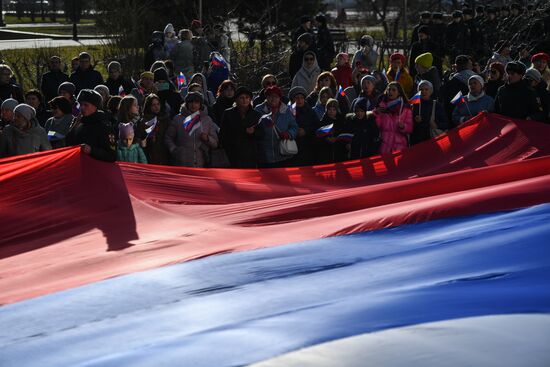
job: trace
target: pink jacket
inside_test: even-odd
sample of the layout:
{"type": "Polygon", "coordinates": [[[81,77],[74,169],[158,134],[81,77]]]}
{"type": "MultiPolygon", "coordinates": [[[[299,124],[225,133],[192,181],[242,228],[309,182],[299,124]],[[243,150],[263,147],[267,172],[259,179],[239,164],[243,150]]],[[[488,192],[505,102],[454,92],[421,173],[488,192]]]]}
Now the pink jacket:
{"type": "MultiPolygon", "coordinates": [[[[374,114],[376,118],[376,122],[380,130],[381,137],[382,143],[381,141],[380,153],[390,153],[408,147],[408,136],[413,130],[413,122],[412,111],[408,105],[404,105],[402,106],[397,106],[395,110],[391,112],[380,113],[375,110],[374,114]],[[404,125],[403,129],[398,127],[400,121],[404,125]]],[[[379,104],[379,107],[386,107],[386,101],[382,100],[379,104]]]]}

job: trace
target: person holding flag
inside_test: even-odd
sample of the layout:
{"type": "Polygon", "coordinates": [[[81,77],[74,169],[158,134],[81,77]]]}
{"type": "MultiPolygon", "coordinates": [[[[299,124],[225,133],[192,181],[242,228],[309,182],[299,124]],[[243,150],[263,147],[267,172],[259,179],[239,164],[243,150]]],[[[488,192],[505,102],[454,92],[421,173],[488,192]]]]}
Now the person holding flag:
{"type": "Polygon", "coordinates": [[[410,102],[412,106],[412,112],[414,124],[413,130],[410,136],[410,144],[414,145],[424,141],[429,140],[448,128],[448,121],[443,105],[433,98],[434,89],[432,83],[426,80],[419,81],[417,94],[411,98],[410,102]]]}
{"type": "Polygon", "coordinates": [[[168,165],[170,161],[170,155],[164,141],[166,132],[168,128],[171,124],[171,120],[160,99],[156,94],[149,94],[145,99],[143,107],[143,115],[141,119],[137,124],[136,133],[137,138],[141,140],[147,159],[150,164],[163,165],[168,165]]]}
{"type": "Polygon", "coordinates": [[[126,95],[130,94],[132,90],[135,86],[132,82],[124,77],[122,67],[120,63],[116,61],[113,61],[108,64],[107,69],[109,75],[105,83],[105,84],[109,89],[109,95],[120,95],[123,97],[126,95]]]}
{"type": "Polygon", "coordinates": [[[406,95],[401,84],[395,81],[389,83],[384,93],[381,97],[378,106],[374,111],[369,113],[374,115],[381,134],[381,142],[380,153],[390,153],[394,151],[401,150],[408,147],[408,136],[413,130],[412,112],[406,95]]]}
{"type": "Polygon", "coordinates": [[[478,75],[473,75],[468,79],[469,90],[468,94],[465,96],[457,98],[454,103],[456,104],[452,114],[452,121],[454,126],[458,126],[481,112],[492,112],[494,109],[494,99],[486,94],[483,89],[484,85],[484,81],[482,77],[478,75]]]}
{"type": "Polygon", "coordinates": [[[339,135],[346,132],[345,129],[346,122],[345,117],[340,110],[338,100],[330,98],[326,104],[326,110],[320,122],[321,127],[316,131],[317,141],[317,157],[318,163],[323,164],[338,162],[346,160],[348,155],[345,147],[347,143],[337,139],[339,135]]]}
{"type": "Polygon", "coordinates": [[[386,75],[389,82],[398,82],[402,87],[407,97],[411,96],[413,92],[413,80],[409,72],[406,67],[406,58],[403,54],[399,53],[395,53],[390,56],[390,68],[386,75]]]}
{"type": "Polygon", "coordinates": [[[316,141],[315,136],[315,131],[320,127],[317,115],[306,101],[306,90],[302,87],[293,87],[289,92],[289,96],[291,107],[295,112],[295,118],[298,125],[297,136],[296,140],[298,147],[298,153],[292,158],[292,166],[307,166],[315,164],[315,145],[316,141]]]}
{"type": "Polygon", "coordinates": [[[373,115],[367,116],[369,101],[364,97],[358,97],[354,104],[354,113],[350,113],[346,117],[345,133],[340,134],[338,138],[343,139],[345,134],[351,139],[351,143],[345,147],[349,150],[349,159],[359,159],[375,155],[379,153],[380,141],[380,132],[373,115]]]}
{"type": "Polygon", "coordinates": [[[164,142],[170,153],[171,163],[176,166],[197,167],[204,167],[208,165],[210,157],[210,150],[218,147],[218,127],[212,120],[203,110],[203,98],[201,94],[196,92],[189,92],[185,98],[185,109],[182,108],[181,113],[174,117],[173,121],[166,131],[164,142]]]}

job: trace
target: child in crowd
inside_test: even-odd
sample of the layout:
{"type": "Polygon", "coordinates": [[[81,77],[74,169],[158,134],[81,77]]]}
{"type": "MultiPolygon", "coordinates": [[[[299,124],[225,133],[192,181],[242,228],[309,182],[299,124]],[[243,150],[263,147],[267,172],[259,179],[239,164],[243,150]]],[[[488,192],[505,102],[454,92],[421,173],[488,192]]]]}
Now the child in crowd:
{"type": "Polygon", "coordinates": [[[136,143],[134,143],[134,127],[132,123],[120,123],[119,126],[119,140],[117,148],[117,160],[119,161],[135,163],[142,163],[146,164],[148,163],[145,155],[141,147],[136,143]]]}

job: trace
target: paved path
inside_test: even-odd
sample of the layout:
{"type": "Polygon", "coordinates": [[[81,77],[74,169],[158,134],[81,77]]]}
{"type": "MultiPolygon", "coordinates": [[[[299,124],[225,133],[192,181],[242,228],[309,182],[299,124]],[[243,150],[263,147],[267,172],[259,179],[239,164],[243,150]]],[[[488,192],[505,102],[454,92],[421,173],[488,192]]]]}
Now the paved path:
{"type": "Polygon", "coordinates": [[[43,38],[43,39],[10,40],[0,41],[0,50],[24,49],[31,48],[59,47],[74,46],[92,45],[96,45],[104,43],[108,40],[104,39],[83,39],[78,42],[71,40],[63,40],[43,38]]]}

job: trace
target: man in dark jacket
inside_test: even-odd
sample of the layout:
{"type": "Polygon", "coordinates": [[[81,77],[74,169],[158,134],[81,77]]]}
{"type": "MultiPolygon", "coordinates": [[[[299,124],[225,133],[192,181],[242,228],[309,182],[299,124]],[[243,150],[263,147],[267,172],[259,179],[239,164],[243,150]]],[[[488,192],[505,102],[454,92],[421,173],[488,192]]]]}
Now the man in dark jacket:
{"type": "Polygon", "coordinates": [[[313,50],[314,39],[313,35],[309,33],[304,33],[298,37],[296,50],[293,50],[290,56],[289,63],[289,72],[290,80],[292,80],[297,72],[302,67],[304,52],[311,51],[315,52],[314,48],[313,50]]]}
{"type": "Polygon", "coordinates": [[[317,139],[315,133],[320,126],[320,122],[316,114],[308,103],[306,103],[307,92],[302,86],[294,86],[289,92],[289,98],[294,109],[295,118],[299,128],[298,129],[296,140],[298,147],[298,152],[292,159],[291,165],[296,166],[307,166],[315,164],[315,152],[317,139]]]}
{"type": "Polygon", "coordinates": [[[461,54],[468,54],[470,50],[470,33],[468,27],[464,24],[463,20],[463,16],[461,11],[455,11],[452,13],[453,21],[447,25],[446,36],[446,49],[451,58],[452,59],[461,54]]]}
{"type": "Polygon", "coordinates": [[[536,93],[538,102],[542,109],[540,115],[536,117],[536,120],[547,123],[550,123],[550,91],[548,91],[548,85],[543,79],[541,74],[538,70],[534,68],[529,68],[526,72],[523,78],[528,84],[536,93]]]}
{"type": "Polygon", "coordinates": [[[481,29],[481,27],[476,18],[474,18],[474,10],[468,8],[463,11],[464,18],[464,22],[468,29],[470,37],[469,43],[474,54],[477,60],[484,55],[485,45],[484,35],[481,29]]]}
{"type": "Polygon", "coordinates": [[[454,105],[450,103],[451,99],[456,96],[459,91],[461,91],[463,95],[467,95],[469,90],[468,82],[469,78],[476,74],[472,71],[473,65],[470,57],[466,55],[460,55],[456,57],[455,62],[456,72],[441,86],[439,98],[442,102],[450,122],[452,120],[451,116],[454,108],[454,105]]]}
{"type": "Polygon", "coordinates": [[[235,93],[235,99],[236,103],[235,107],[229,108],[224,112],[220,126],[220,141],[224,149],[233,168],[257,168],[257,151],[256,140],[258,135],[262,133],[262,129],[255,129],[262,114],[253,109],[251,104],[252,98],[252,92],[248,89],[244,87],[239,87],[235,93]]]}
{"type": "Polygon", "coordinates": [[[317,35],[316,44],[317,54],[318,63],[322,71],[331,71],[331,64],[336,54],[333,40],[329,29],[328,29],[326,17],[323,15],[319,15],[315,17],[315,23],[317,27],[317,35]]]}
{"type": "Polygon", "coordinates": [[[116,61],[111,61],[108,65],[107,69],[109,76],[104,84],[109,88],[109,95],[129,95],[135,86],[132,82],[124,78],[122,71],[122,67],[120,63],[116,61]]]}
{"type": "Polygon", "coordinates": [[[113,163],[116,159],[116,139],[104,112],[98,109],[102,104],[102,97],[98,92],[88,89],[84,89],[79,94],[77,100],[79,102],[81,115],[75,118],[72,123],[68,134],[66,138],[67,145],[81,145],[83,154],[87,154],[96,159],[113,163]]]}
{"type": "Polygon", "coordinates": [[[421,27],[430,26],[432,15],[430,12],[425,11],[420,13],[420,18],[419,23],[414,26],[411,36],[410,47],[411,48],[413,44],[419,41],[419,39],[418,34],[421,27]]]}
{"type": "Polygon", "coordinates": [[[4,100],[12,98],[16,100],[20,103],[24,103],[24,97],[21,88],[17,85],[12,83],[11,79],[13,75],[13,73],[10,67],[4,64],[0,64],[0,100],[4,101],[4,100]]]}
{"type": "MultiPolygon", "coordinates": [[[[443,14],[440,12],[433,12],[432,15],[432,23],[430,27],[431,35],[431,39],[436,45],[438,50],[442,53],[441,58],[443,58],[444,54],[445,45],[446,39],[446,24],[444,23],[443,14]]],[[[440,69],[440,74],[442,72],[440,69]]]]}
{"type": "Polygon", "coordinates": [[[296,28],[292,34],[291,43],[294,47],[296,44],[298,39],[301,35],[305,33],[309,33],[313,35],[312,25],[312,21],[311,17],[307,15],[303,15],[300,19],[300,25],[297,29],[296,28]]]}
{"type": "Polygon", "coordinates": [[[98,85],[103,84],[103,78],[99,72],[93,69],[91,62],[91,55],[85,52],[79,53],[79,65],[77,69],[71,75],[69,79],[76,87],[76,93],[83,89],[93,89],[98,85]]]}
{"type": "Polygon", "coordinates": [[[58,95],[58,87],[64,82],[69,81],[69,76],[61,71],[61,60],[59,56],[53,56],[50,58],[49,67],[50,71],[44,74],[43,75],[41,81],[41,90],[45,98],[45,101],[48,102],[54,98],[58,95]]]}
{"type": "Polygon", "coordinates": [[[416,58],[420,55],[426,53],[430,53],[433,57],[433,64],[440,72],[442,65],[442,59],[440,56],[439,50],[437,46],[431,39],[430,30],[428,26],[421,26],[418,30],[418,35],[419,41],[414,43],[411,48],[409,54],[409,61],[408,65],[410,66],[409,71],[413,78],[416,76],[417,72],[414,66],[416,58]]]}
{"type": "Polygon", "coordinates": [[[518,119],[535,119],[541,115],[542,109],[537,100],[537,96],[534,90],[530,88],[522,78],[526,71],[525,66],[519,62],[514,61],[507,64],[506,69],[508,76],[508,80],[506,84],[499,88],[495,100],[495,108],[494,112],[510,117],[518,119]]]}

